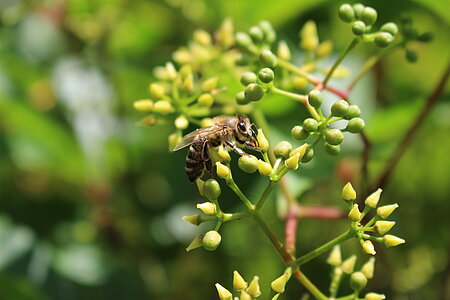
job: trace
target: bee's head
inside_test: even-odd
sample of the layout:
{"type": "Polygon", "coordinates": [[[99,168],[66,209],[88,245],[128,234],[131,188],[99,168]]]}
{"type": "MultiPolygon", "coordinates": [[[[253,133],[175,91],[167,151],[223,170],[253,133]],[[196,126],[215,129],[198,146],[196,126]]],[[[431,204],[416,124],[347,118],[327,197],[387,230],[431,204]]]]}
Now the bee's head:
{"type": "Polygon", "coordinates": [[[252,125],[248,117],[244,115],[238,115],[238,120],[236,124],[236,132],[239,139],[245,141],[249,141],[254,144],[258,143],[256,141],[256,134],[254,130],[252,129],[252,125]]]}

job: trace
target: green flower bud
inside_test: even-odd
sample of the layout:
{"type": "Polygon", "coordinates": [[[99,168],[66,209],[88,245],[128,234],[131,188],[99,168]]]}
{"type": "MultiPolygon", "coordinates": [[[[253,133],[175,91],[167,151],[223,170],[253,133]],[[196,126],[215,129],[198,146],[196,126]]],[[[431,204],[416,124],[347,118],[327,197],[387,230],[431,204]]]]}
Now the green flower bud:
{"type": "Polygon", "coordinates": [[[214,215],[216,211],[216,205],[213,203],[209,202],[205,202],[203,203],[197,204],[196,207],[201,210],[201,211],[207,215],[214,215]]]}
{"type": "Polygon", "coordinates": [[[314,156],[314,149],[312,147],[308,147],[306,150],[304,155],[301,160],[302,163],[309,163],[307,162],[311,161],[314,156]]]}
{"type": "Polygon", "coordinates": [[[214,230],[210,230],[204,235],[203,240],[203,245],[204,249],[210,251],[214,251],[219,245],[221,241],[221,236],[218,232],[214,230]]]}
{"type": "Polygon", "coordinates": [[[281,157],[288,158],[290,153],[292,149],[292,146],[289,142],[285,141],[280,141],[276,146],[274,150],[274,153],[276,157],[281,157]]]}
{"type": "Polygon", "coordinates": [[[291,58],[291,53],[286,41],[282,40],[283,41],[279,41],[278,46],[277,53],[279,58],[284,60],[289,61],[291,58]]]}
{"type": "Polygon", "coordinates": [[[246,92],[242,91],[236,94],[236,100],[237,104],[241,105],[245,105],[250,103],[250,101],[246,98],[245,93],[246,92]]]}
{"type": "Polygon", "coordinates": [[[255,73],[251,72],[247,72],[243,73],[240,79],[241,84],[245,86],[246,86],[252,83],[256,83],[257,81],[257,75],[255,73]]]}
{"type": "Polygon", "coordinates": [[[347,114],[349,109],[349,105],[347,101],[343,100],[339,100],[334,103],[331,108],[331,114],[334,116],[339,117],[343,117],[347,114]]]}
{"type": "Polygon", "coordinates": [[[291,270],[289,269],[285,272],[279,277],[273,281],[271,283],[271,287],[274,292],[278,293],[282,293],[285,291],[285,287],[287,283],[290,278],[291,274],[291,270]]]}
{"type": "Polygon", "coordinates": [[[374,293],[370,292],[372,293],[367,293],[364,298],[364,300],[382,300],[386,299],[385,295],[381,294],[374,293]]]}
{"type": "Polygon", "coordinates": [[[200,214],[192,214],[194,215],[184,216],[183,215],[182,219],[194,225],[199,226],[197,225],[201,224],[201,218],[200,214]]]}
{"type": "Polygon", "coordinates": [[[269,142],[265,136],[262,129],[258,129],[257,138],[258,143],[260,148],[263,152],[266,152],[269,148],[269,142]]]}
{"type": "Polygon", "coordinates": [[[344,139],[344,136],[342,132],[338,129],[328,129],[325,134],[325,138],[327,143],[334,146],[338,145],[342,143],[344,139]]]}
{"type": "Polygon", "coordinates": [[[314,21],[307,21],[304,25],[300,33],[301,42],[300,43],[300,47],[306,50],[311,52],[315,50],[318,46],[319,42],[316,25],[314,21]]]}
{"type": "Polygon", "coordinates": [[[254,43],[259,43],[263,40],[264,36],[264,34],[261,28],[257,26],[252,26],[249,30],[249,34],[254,43]]]}
{"type": "Polygon", "coordinates": [[[351,133],[359,133],[364,129],[365,125],[365,123],[363,119],[359,118],[352,118],[348,123],[346,127],[346,130],[351,133]]]}
{"type": "Polygon", "coordinates": [[[374,274],[374,270],[375,258],[372,257],[362,266],[361,271],[368,279],[372,279],[374,274]]]}
{"type": "Polygon", "coordinates": [[[392,34],[391,34],[387,32],[381,32],[377,34],[375,38],[375,44],[381,48],[386,47],[391,44],[394,38],[393,38],[392,34]]]}
{"type": "Polygon", "coordinates": [[[246,291],[250,296],[255,297],[259,297],[261,294],[259,282],[259,278],[258,276],[254,276],[254,277],[246,291]]]}
{"type": "Polygon", "coordinates": [[[300,155],[301,154],[297,153],[296,154],[292,156],[287,159],[286,159],[284,163],[287,168],[291,170],[295,170],[298,169],[298,164],[300,159],[300,155]]]}
{"type": "Polygon", "coordinates": [[[357,20],[359,21],[355,21],[352,25],[352,32],[356,35],[358,36],[364,34],[366,29],[366,25],[363,21],[357,20]]]}
{"type": "Polygon", "coordinates": [[[333,42],[329,40],[327,40],[319,44],[318,48],[316,50],[316,58],[318,59],[326,57],[330,55],[333,49],[333,42]]]}
{"type": "Polygon", "coordinates": [[[343,272],[347,274],[349,274],[353,273],[357,258],[356,255],[352,255],[343,262],[341,267],[343,272]]]}
{"type": "Polygon", "coordinates": [[[194,85],[193,76],[191,72],[184,80],[182,83],[182,87],[186,92],[190,93],[192,92],[194,88],[194,85]]]}
{"type": "Polygon", "coordinates": [[[137,122],[140,126],[146,126],[150,127],[155,125],[157,121],[157,120],[154,115],[150,115],[144,118],[143,118],[137,122]]]}
{"type": "Polygon", "coordinates": [[[172,105],[169,101],[163,100],[156,102],[153,107],[153,111],[160,114],[165,115],[172,113],[174,110],[174,109],[172,105]]]}
{"type": "Polygon", "coordinates": [[[325,143],[325,149],[326,153],[327,153],[334,156],[339,154],[341,150],[340,147],[340,145],[332,145],[328,143],[325,143]]]}
{"type": "Polygon", "coordinates": [[[307,138],[310,134],[308,131],[304,130],[305,129],[301,126],[296,126],[292,128],[291,133],[292,138],[296,139],[297,140],[303,140],[307,138]]]}
{"type": "Polygon", "coordinates": [[[303,91],[307,86],[308,85],[308,81],[306,78],[298,76],[297,76],[292,79],[292,84],[293,88],[299,91],[303,91]]]}
{"type": "Polygon", "coordinates": [[[268,163],[261,160],[258,160],[258,170],[261,175],[266,176],[270,175],[272,171],[272,166],[268,163]]]}
{"type": "Polygon", "coordinates": [[[382,206],[377,209],[377,214],[384,219],[385,219],[391,215],[394,210],[398,207],[398,204],[397,203],[390,205],[382,206]]]}
{"type": "Polygon", "coordinates": [[[168,136],[168,143],[169,151],[172,152],[175,147],[180,143],[182,138],[180,134],[176,133],[173,133],[168,136]]]}
{"type": "Polygon", "coordinates": [[[386,246],[387,247],[391,247],[399,245],[405,243],[405,240],[400,238],[393,235],[385,235],[384,238],[384,242],[386,246]]]}
{"type": "Polygon", "coordinates": [[[225,178],[226,177],[230,174],[230,168],[220,162],[216,162],[216,171],[217,175],[221,178],[225,178]]]}
{"type": "Polygon", "coordinates": [[[350,285],[353,290],[361,291],[367,284],[367,279],[363,273],[361,272],[356,272],[352,274],[350,278],[350,285]]]}
{"type": "Polygon", "coordinates": [[[244,54],[241,54],[236,58],[235,63],[237,66],[245,66],[249,64],[250,63],[250,59],[248,55],[244,54]]]}
{"type": "Polygon", "coordinates": [[[318,127],[318,123],[315,119],[311,118],[308,118],[304,120],[303,125],[303,129],[307,131],[308,132],[312,132],[317,131],[318,127]]]}
{"type": "Polygon", "coordinates": [[[238,163],[238,165],[241,170],[247,173],[254,173],[257,169],[258,171],[258,160],[255,156],[251,155],[243,155],[239,158],[238,163]]]}
{"type": "Polygon", "coordinates": [[[139,100],[134,102],[133,105],[134,108],[138,111],[147,113],[152,111],[153,107],[153,101],[152,101],[148,99],[142,99],[144,100],[139,100]]]}
{"type": "Polygon", "coordinates": [[[149,90],[152,97],[156,99],[160,99],[161,98],[165,95],[165,91],[163,86],[159,84],[155,83],[151,83],[149,86],[149,90]]]}
{"type": "Polygon", "coordinates": [[[387,32],[393,35],[394,37],[398,32],[398,27],[395,23],[391,22],[387,22],[389,23],[385,23],[380,29],[380,31],[385,32],[387,32]]]}
{"type": "Polygon", "coordinates": [[[277,63],[277,60],[275,55],[269,50],[264,50],[260,53],[259,60],[260,62],[263,67],[275,67],[277,63]]]}
{"type": "Polygon", "coordinates": [[[362,245],[363,252],[367,254],[375,255],[376,253],[373,243],[369,240],[365,240],[362,245]]]}
{"type": "Polygon", "coordinates": [[[197,101],[200,106],[209,107],[214,103],[214,99],[212,95],[209,93],[204,93],[199,96],[197,101]]]}
{"type": "Polygon", "coordinates": [[[409,62],[413,63],[417,62],[418,56],[416,51],[410,49],[406,49],[405,53],[405,57],[409,62]]]}
{"type": "Polygon", "coordinates": [[[356,105],[350,105],[348,109],[348,111],[344,117],[345,119],[349,120],[353,118],[359,117],[361,115],[361,111],[359,107],[356,105]]]}
{"type": "Polygon", "coordinates": [[[366,198],[365,203],[368,206],[372,208],[375,208],[377,205],[379,201],[382,190],[382,189],[378,188],[380,189],[378,189],[366,198]]]}
{"type": "Polygon", "coordinates": [[[342,192],[342,198],[347,201],[352,201],[356,199],[356,192],[353,187],[351,183],[349,182],[343,187],[342,192]]]}
{"type": "Polygon", "coordinates": [[[264,20],[259,23],[259,26],[262,30],[264,34],[264,40],[269,44],[273,43],[276,39],[276,33],[271,24],[267,21],[264,20]]]}
{"type": "Polygon", "coordinates": [[[261,99],[264,95],[265,93],[261,85],[255,83],[251,83],[246,87],[244,92],[245,94],[245,98],[248,100],[253,101],[257,101],[261,99]]]}
{"type": "Polygon", "coordinates": [[[362,213],[359,211],[358,204],[353,204],[353,206],[351,210],[349,211],[348,218],[353,221],[360,221],[361,217],[362,217],[362,213]]]}
{"type": "Polygon", "coordinates": [[[357,3],[352,6],[354,10],[355,16],[356,19],[360,19],[362,15],[363,11],[365,7],[363,4],[357,3]]]}
{"type": "Polygon", "coordinates": [[[362,21],[369,26],[373,25],[376,22],[377,18],[377,11],[371,7],[365,7],[363,11],[362,10],[361,19],[362,21]]]}
{"type": "Polygon", "coordinates": [[[203,190],[204,196],[210,200],[215,200],[219,198],[221,194],[221,189],[219,183],[214,179],[208,179],[204,184],[203,190]]]}
{"type": "Polygon", "coordinates": [[[340,6],[338,13],[341,20],[345,22],[349,23],[353,21],[355,17],[355,13],[353,7],[349,4],[344,4],[340,6]]]}
{"type": "Polygon", "coordinates": [[[216,283],[215,286],[218,292],[218,293],[220,300],[232,300],[232,296],[231,292],[218,283],[216,283]]]}
{"type": "Polygon", "coordinates": [[[174,123],[176,128],[181,129],[185,129],[189,126],[189,122],[185,116],[183,115],[181,115],[175,119],[174,123]]]}
{"type": "Polygon", "coordinates": [[[323,101],[323,97],[322,93],[318,90],[312,90],[308,95],[308,101],[310,105],[316,108],[319,108],[321,105],[323,101]]]}
{"type": "Polygon", "coordinates": [[[243,49],[248,50],[253,47],[254,47],[254,45],[249,35],[243,32],[237,32],[235,36],[235,42],[238,47],[243,49]]]}
{"type": "Polygon", "coordinates": [[[198,234],[188,246],[186,249],[187,253],[188,252],[192,250],[196,249],[203,246],[203,239],[204,235],[202,234],[198,234]]]}
{"type": "Polygon", "coordinates": [[[341,265],[342,262],[341,249],[339,245],[335,245],[337,246],[334,246],[327,260],[327,263],[333,266],[337,266],[341,265]]]}
{"type": "Polygon", "coordinates": [[[248,284],[238,272],[239,271],[234,271],[233,274],[233,284],[234,290],[239,291],[245,290],[248,286],[248,284]]]}
{"type": "Polygon", "coordinates": [[[192,68],[190,64],[185,64],[182,66],[181,67],[179,72],[182,80],[185,80],[187,77],[192,76],[192,68]]]}
{"type": "Polygon", "coordinates": [[[265,83],[269,83],[269,82],[273,81],[274,77],[274,73],[272,69],[268,68],[262,68],[258,73],[258,77],[261,81],[265,83]]]}
{"type": "Polygon", "coordinates": [[[434,36],[435,35],[431,32],[426,32],[422,34],[417,37],[417,40],[421,42],[429,42],[433,40],[434,36]]]}

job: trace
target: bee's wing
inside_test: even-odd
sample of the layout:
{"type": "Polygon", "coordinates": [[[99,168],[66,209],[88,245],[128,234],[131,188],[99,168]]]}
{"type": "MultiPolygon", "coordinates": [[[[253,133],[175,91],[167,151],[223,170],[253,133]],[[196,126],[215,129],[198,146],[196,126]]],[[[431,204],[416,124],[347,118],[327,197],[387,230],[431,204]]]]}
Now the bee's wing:
{"type": "Polygon", "coordinates": [[[183,137],[179,144],[177,144],[173,151],[177,151],[190,145],[193,144],[196,137],[201,134],[202,136],[206,137],[219,131],[222,130],[222,126],[210,126],[212,127],[201,128],[194,131],[190,133],[183,137]]]}

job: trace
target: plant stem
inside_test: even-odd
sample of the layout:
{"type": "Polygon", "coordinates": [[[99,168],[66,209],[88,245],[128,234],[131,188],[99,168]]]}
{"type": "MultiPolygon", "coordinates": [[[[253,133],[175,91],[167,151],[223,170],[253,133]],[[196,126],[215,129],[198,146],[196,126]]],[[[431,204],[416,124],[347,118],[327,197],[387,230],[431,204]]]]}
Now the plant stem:
{"type": "Polygon", "coordinates": [[[259,200],[256,202],[255,207],[254,206],[255,211],[259,211],[262,207],[269,196],[270,194],[276,186],[276,181],[274,181],[270,180],[259,200]]]}
{"type": "Polygon", "coordinates": [[[318,300],[328,300],[328,297],[323,294],[300,270],[297,270],[294,274],[294,275],[299,282],[318,300]]]}
{"type": "Polygon", "coordinates": [[[225,222],[226,222],[234,220],[238,220],[249,217],[250,215],[251,214],[247,211],[242,211],[244,212],[239,212],[230,214],[228,213],[224,213],[222,217],[224,223],[225,222]]]}
{"type": "Polygon", "coordinates": [[[307,96],[282,90],[272,86],[271,91],[275,94],[281,95],[298,101],[304,104],[312,117],[320,122],[321,118],[320,116],[317,112],[309,103],[307,99],[307,96]]]}
{"type": "Polygon", "coordinates": [[[345,50],[344,53],[343,51],[333,65],[323,81],[323,88],[326,88],[328,82],[334,72],[343,60],[348,53],[359,43],[360,39],[358,38],[354,38],[345,50]]]}
{"type": "Polygon", "coordinates": [[[226,178],[226,183],[241,200],[246,206],[249,210],[253,210],[254,208],[252,204],[248,198],[244,195],[238,186],[237,186],[232,177],[231,174],[226,178]]]}

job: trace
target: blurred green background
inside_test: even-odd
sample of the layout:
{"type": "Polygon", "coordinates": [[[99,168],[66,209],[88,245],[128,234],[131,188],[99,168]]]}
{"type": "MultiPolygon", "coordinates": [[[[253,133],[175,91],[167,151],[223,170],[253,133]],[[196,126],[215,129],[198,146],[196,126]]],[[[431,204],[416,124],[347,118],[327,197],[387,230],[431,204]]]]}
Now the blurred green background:
{"type": "MultiPolygon", "coordinates": [[[[261,277],[263,291],[268,291],[268,283],[282,272],[283,267],[270,243],[250,219],[222,226],[223,242],[217,251],[210,253],[200,249],[186,254],[184,249],[196,233],[204,231],[209,227],[197,228],[180,220],[182,216],[194,212],[195,203],[202,201],[194,185],[189,184],[183,170],[185,152],[167,153],[167,139],[170,127],[145,128],[134,125],[141,116],[132,110],[132,101],[147,97],[147,85],[153,80],[152,68],[171,59],[171,53],[188,42],[197,27],[213,32],[228,15],[232,18],[237,30],[244,30],[263,19],[271,21],[281,37],[295,46],[302,23],[310,19],[316,20],[321,40],[332,39],[339,51],[352,39],[348,26],[339,21],[336,12],[341,1],[314,0],[242,1],[173,0],[159,1],[103,0],[1,0],[0,5],[0,299],[217,299],[214,282],[231,288],[231,272],[237,268],[248,280],[255,274],[261,277]]],[[[450,255],[450,168],[450,89],[449,84],[397,168],[382,198],[383,204],[399,202],[400,208],[393,217],[398,223],[392,233],[407,239],[407,244],[389,250],[378,248],[376,276],[369,284],[369,290],[384,293],[391,299],[442,299],[449,297],[450,255]]],[[[450,1],[438,0],[392,1],[363,1],[379,10],[380,22],[397,19],[401,14],[409,13],[419,31],[434,31],[435,39],[432,43],[414,45],[420,60],[414,64],[407,63],[401,50],[383,60],[352,93],[352,99],[362,107],[368,135],[375,142],[370,167],[371,178],[376,175],[436,84],[448,62],[450,45],[450,1]]],[[[357,170],[362,146],[358,138],[349,138],[340,156],[332,159],[319,150],[315,160],[290,181],[299,191],[299,202],[343,207],[338,195],[344,179],[357,170]]],[[[304,253],[340,234],[348,225],[346,221],[301,220],[299,224],[299,252],[304,253]]],[[[286,103],[267,108],[267,118],[283,137],[299,119],[299,113],[286,103]]],[[[327,289],[329,276],[324,256],[302,269],[321,289],[327,289]]],[[[373,51],[374,47],[360,47],[343,62],[354,74],[373,51]]],[[[239,175],[238,180],[248,185],[247,193],[252,197],[264,182],[256,176],[239,175]]],[[[270,213],[275,205],[275,196],[266,209],[270,222],[281,236],[284,223],[270,213]]],[[[285,299],[299,299],[304,291],[298,283],[290,281],[285,299]]],[[[367,259],[353,241],[343,246],[344,257],[358,252],[360,264],[367,259]]],[[[230,210],[241,206],[235,198],[226,192],[224,207],[230,210]]],[[[343,87],[347,81],[334,80],[334,84],[343,87]]]]}

